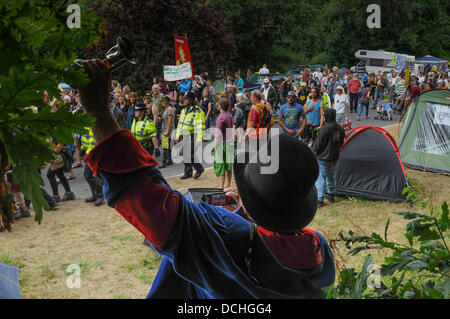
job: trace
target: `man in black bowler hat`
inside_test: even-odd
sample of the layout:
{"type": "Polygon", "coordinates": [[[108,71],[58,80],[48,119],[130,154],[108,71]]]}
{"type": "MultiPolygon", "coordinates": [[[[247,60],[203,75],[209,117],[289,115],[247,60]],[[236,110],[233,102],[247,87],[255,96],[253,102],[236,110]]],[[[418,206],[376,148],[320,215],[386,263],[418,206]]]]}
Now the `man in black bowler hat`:
{"type": "Polygon", "coordinates": [[[226,189],[226,194],[240,204],[239,209],[234,212],[202,202],[194,203],[177,191],[172,189],[161,174],[153,157],[145,151],[128,130],[121,130],[108,110],[104,97],[110,89],[110,71],[100,60],[89,60],[82,65],[91,80],[89,84],[79,89],[84,108],[97,119],[92,129],[98,143],[85,160],[88,164],[105,182],[104,193],[109,205],[114,208],[149,240],[158,253],[164,256],[147,298],[324,298],[326,289],[334,282],[335,272],[333,253],[321,233],[305,228],[314,218],[317,207],[317,193],[314,185],[319,173],[317,161],[309,148],[302,142],[291,136],[282,136],[267,140],[271,146],[270,158],[279,162],[278,170],[264,175],[264,164],[259,161],[257,154],[241,153],[236,156],[233,168],[238,189],[226,189]]]}

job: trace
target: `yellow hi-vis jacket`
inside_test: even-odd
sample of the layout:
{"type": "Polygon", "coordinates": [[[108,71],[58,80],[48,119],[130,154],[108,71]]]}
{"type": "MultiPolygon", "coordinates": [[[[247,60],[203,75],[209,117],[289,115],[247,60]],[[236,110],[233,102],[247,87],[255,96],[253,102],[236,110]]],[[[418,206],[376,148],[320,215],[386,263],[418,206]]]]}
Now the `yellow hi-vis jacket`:
{"type": "Polygon", "coordinates": [[[322,95],[322,98],[321,98],[324,104],[324,108],[326,108],[330,106],[330,99],[328,94],[324,92],[322,95]]]}
{"type": "Polygon", "coordinates": [[[92,149],[96,146],[96,141],[93,134],[92,129],[93,128],[88,128],[89,130],[87,134],[88,135],[82,135],[81,142],[81,148],[85,150],[87,156],[89,154],[92,149]]]}
{"type": "Polygon", "coordinates": [[[131,132],[136,138],[144,148],[152,146],[152,137],[157,137],[157,132],[155,124],[147,115],[142,119],[134,118],[131,128],[131,132]]]}
{"type": "Polygon", "coordinates": [[[176,132],[176,138],[178,138],[182,135],[188,135],[195,134],[197,143],[203,140],[205,129],[205,115],[203,110],[199,106],[195,105],[188,108],[184,108],[181,112],[176,132]]]}
{"type": "MultiPolygon", "coordinates": [[[[328,94],[324,92],[322,95],[321,99],[324,105],[324,108],[326,108],[330,106],[330,98],[328,94]]],[[[305,104],[306,105],[312,98],[311,92],[308,96],[307,100],[305,104]]]]}

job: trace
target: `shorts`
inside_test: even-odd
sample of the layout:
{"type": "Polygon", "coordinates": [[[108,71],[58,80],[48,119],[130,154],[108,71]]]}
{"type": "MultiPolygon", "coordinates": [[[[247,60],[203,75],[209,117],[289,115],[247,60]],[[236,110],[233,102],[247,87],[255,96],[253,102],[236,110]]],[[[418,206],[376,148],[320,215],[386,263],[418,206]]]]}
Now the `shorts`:
{"type": "Polygon", "coordinates": [[[225,175],[226,171],[232,171],[235,152],[234,145],[233,141],[232,142],[224,143],[215,151],[214,170],[215,174],[217,177],[225,175]]]}

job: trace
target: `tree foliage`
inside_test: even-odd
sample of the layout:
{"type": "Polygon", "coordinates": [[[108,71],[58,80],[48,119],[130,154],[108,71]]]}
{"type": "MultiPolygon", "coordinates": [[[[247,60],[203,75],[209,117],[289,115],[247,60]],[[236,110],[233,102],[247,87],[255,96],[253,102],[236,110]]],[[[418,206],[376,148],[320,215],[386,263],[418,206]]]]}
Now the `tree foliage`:
{"type": "Polygon", "coordinates": [[[284,71],[290,66],[300,64],[313,64],[318,63],[348,67],[355,64],[354,53],[359,49],[392,51],[421,57],[428,54],[446,59],[450,58],[449,45],[450,41],[449,2],[434,0],[429,1],[415,0],[380,0],[375,2],[371,0],[326,1],[296,0],[250,0],[246,1],[230,0],[226,1],[208,0],[208,4],[214,9],[221,11],[225,18],[225,24],[231,28],[235,37],[238,50],[237,64],[243,68],[252,65],[257,69],[264,63],[268,64],[272,70],[284,71]],[[368,4],[377,3],[381,9],[381,28],[368,29],[366,21],[370,14],[366,12],[368,4]]]}
{"type": "Polygon", "coordinates": [[[187,36],[189,43],[195,74],[205,71],[213,73],[220,66],[228,64],[235,58],[236,50],[233,35],[224,27],[222,14],[209,8],[204,1],[190,0],[152,1],[131,0],[127,1],[119,0],[110,1],[91,1],[90,5],[99,15],[107,19],[106,32],[106,39],[92,50],[87,51],[88,56],[97,56],[115,44],[118,35],[123,35],[129,38],[136,46],[139,59],[138,65],[118,70],[114,78],[140,91],[149,90],[153,84],[152,79],[157,76],[162,76],[163,65],[175,65],[174,35],[187,36]]]}
{"type": "MultiPolygon", "coordinates": [[[[45,104],[42,99],[44,90],[51,96],[59,97],[58,84],[63,81],[75,86],[86,83],[87,78],[82,70],[77,70],[71,66],[83,46],[88,47],[92,42],[97,41],[100,34],[99,25],[101,20],[92,12],[83,12],[80,28],[69,29],[65,24],[69,13],[65,12],[71,1],[29,0],[7,0],[0,3],[0,86],[0,153],[3,175],[6,163],[14,164],[13,175],[14,183],[19,184],[24,195],[32,201],[36,215],[35,219],[40,222],[42,218],[42,208],[49,209],[39,187],[44,184],[38,171],[43,164],[54,158],[51,146],[47,141],[50,136],[62,143],[73,144],[72,133],[84,133],[84,127],[92,125],[93,120],[90,116],[79,114],[73,115],[65,106],[55,113],[51,113],[49,105],[45,104]],[[27,108],[31,106],[39,107],[41,110],[37,115],[27,108]]],[[[5,193],[6,189],[2,183],[2,221],[9,229],[11,205],[5,193]]]]}

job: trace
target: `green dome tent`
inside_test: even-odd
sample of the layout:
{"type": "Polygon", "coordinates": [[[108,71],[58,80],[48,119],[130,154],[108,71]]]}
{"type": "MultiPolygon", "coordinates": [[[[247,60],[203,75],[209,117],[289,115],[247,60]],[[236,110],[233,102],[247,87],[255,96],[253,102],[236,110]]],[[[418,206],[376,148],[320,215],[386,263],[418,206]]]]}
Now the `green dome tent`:
{"type": "Polygon", "coordinates": [[[450,174],[450,90],[437,89],[425,92],[418,96],[410,104],[404,119],[398,142],[401,160],[405,166],[418,170],[450,174]]]}

